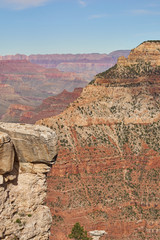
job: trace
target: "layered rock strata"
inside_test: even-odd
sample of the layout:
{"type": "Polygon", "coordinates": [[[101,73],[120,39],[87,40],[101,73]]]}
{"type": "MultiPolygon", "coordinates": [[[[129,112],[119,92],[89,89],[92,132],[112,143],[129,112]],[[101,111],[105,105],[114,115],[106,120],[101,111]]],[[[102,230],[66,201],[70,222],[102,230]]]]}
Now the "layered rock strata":
{"type": "Polygon", "coordinates": [[[26,60],[31,62],[32,63],[40,65],[46,68],[56,68],[63,71],[72,72],[79,72],[84,73],[84,71],[91,72],[91,71],[95,72],[97,69],[99,73],[112,65],[116,63],[118,57],[123,56],[127,57],[130,51],[131,50],[118,50],[112,52],[108,54],[101,54],[97,53],[85,54],[37,54],[28,56],[20,54],[14,55],[0,56],[0,60],[26,60]]]}
{"type": "Polygon", "coordinates": [[[65,90],[61,93],[55,96],[50,97],[43,100],[42,104],[36,107],[32,107],[21,105],[10,105],[6,113],[2,116],[2,120],[5,122],[13,122],[28,123],[32,123],[32,124],[39,120],[43,118],[54,116],[59,114],[65,110],[68,106],[71,103],[79,97],[82,91],[82,88],[75,88],[73,92],[69,92],[65,90]]]}
{"type": "MultiPolygon", "coordinates": [[[[39,55],[35,55],[27,56],[18,54],[14,56],[0,56],[0,121],[11,122],[14,117],[14,122],[18,122],[18,117],[15,116],[15,111],[20,115],[22,108],[35,107],[41,104],[42,100],[51,96],[59,94],[65,89],[72,92],[74,88],[86,86],[90,81],[94,75],[105,70],[114,65],[118,58],[122,53],[127,57],[130,51],[116,51],[107,55],[108,54],[61,54],[39,55]],[[8,106],[9,108],[6,116],[2,118],[2,115],[6,113],[8,106]],[[8,117],[11,113],[11,118],[8,117]]],[[[34,116],[31,112],[28,116],[34,116]]],[[[45,117],[50,117],[51,115],[47,116],[45,117]]]]}
{"type": "MultiPolygon", "coordinates": [[[[90,78],[88,74],[77,73],[71,72],[62,72],[57,69],[46,69],[40,66],[31,63],[25,60],[10,60],[6,61],[2,60],[0,63],[0,73],[1,71],[0,78],[0,118],[2,122],[2,116],[6,111],[8,107],[12,104],[17,105],[21,105],[20,109],[30,107],[35,107],[41,104],[42,100],[50,96],[56,95],[60,93],[65,89],[69,91],[73,91],[75,87],[84,87],[88,83],[90,78]],[[26,104],[28,106],[22,106],[26,104]]],[[[5,119],[8,121],[9,123],[9,119],[5,119]]]]}
{"type": "Polygon", "coordinates": [[[49,208],[45,205],[46,191],[46,174],[49,170],[52,163],[55,161],[57,152],[56,146],[57,144],[57,139],[55,133],[47,127],[39,126],[0,123],[0,239],[9,240],[17,239],[22,240],[32,239],[37,240],[45,240],[49,239],[50,230],[52,218],[49,208]]]}
{"type": "Polygon", "coordinates": [[[121,58],[115,67],[95,77],[94,81],[84,89],[80,97],[67,109],[61,114],[55,117],[39,121],[38,124],[44,124],[49,126],[57,132],[58,138],[58,155],[56,163],[48,176],[48,193],[47,202],[51,210],[53,218],[51,239],[58,240],[66,239],[72,228],[75,223],[79,222],[84,226],[87,231],[102,230],[107,233],[102,239],[121,239],[126,240],[153,239],[158,240],[160,232],[159,227],[160,208],[159,201],[159,196],[160,140],[160,79],[159,64],[160,52],[158,55],[158,49],[160,49],[160,42],[154,42],[144,43],[132,51],[130,57],[122,63],[121,58]],[[153,51],[148,50],[148,46],[153,51]]]}

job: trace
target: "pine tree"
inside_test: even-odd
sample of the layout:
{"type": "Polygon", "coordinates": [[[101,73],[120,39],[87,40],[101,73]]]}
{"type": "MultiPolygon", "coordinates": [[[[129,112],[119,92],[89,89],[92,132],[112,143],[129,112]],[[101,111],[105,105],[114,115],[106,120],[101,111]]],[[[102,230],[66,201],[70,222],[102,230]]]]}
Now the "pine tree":
{"type": "Polygon", "coordinates": [[[87,231],[84,230],[83,226],[79,225],[81,224],[77,222],[73,227],[71,233],[68,237],[71,239],[80,240],[89,240],[92,238],[87,237],[87,231]]]}

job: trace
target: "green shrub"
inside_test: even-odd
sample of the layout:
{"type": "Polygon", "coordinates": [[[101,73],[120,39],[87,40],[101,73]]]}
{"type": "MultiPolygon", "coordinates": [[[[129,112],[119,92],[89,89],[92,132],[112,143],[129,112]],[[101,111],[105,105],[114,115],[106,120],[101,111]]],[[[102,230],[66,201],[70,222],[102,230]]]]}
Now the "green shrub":
{"type": "Polygon", "coordinates": [[[16,223],[21,224],[21,220],[20,219],[16,219],[16,223]]]}
{"type": "Polygon", "coordinates": [[[84,230],[83,226],[79,225],[81,224],[77,222],[73,227],[71,233],[68,237],[71,239],[80,240],[89,240],[92,238],[87,237],[87,231],[84,230]]]}

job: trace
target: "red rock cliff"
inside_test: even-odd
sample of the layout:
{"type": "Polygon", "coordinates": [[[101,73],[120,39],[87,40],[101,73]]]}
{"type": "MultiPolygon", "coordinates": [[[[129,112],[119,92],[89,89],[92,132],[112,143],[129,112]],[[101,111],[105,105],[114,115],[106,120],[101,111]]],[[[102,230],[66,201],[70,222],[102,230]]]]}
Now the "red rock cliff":
{"type": "MultiPolygon", "coordinates": [[[[121,62],[108,71],[98,75],[93,82],[84,89],[81,95],[71,106],[58,116],[51,118],[39,121],[38,124],[44,124],[49,126],[56,131],[59,137],[59,148],[57,160],[48,177],[48,192],[47,203],[51,210],[53,218],[51,239],[57,240],[68,239],[67,236],[76,222],[80,222],[85,227],[87,231],[96,230],[105,230],[107,233],[103,239],[130,239],[134,240],[145,239],[159,239],[159,188],[160,146],[160,82],[159,61],[157,55],[157,48],[160,48],[160,43],[153,42],[152,47],[152,54],[149,55],[148,47],[148,43],[143,43],[139,50],[134,63],[127,66],[121,62]],[[140,63],[138,60],[141,56],[141,48],[143,57],[145,52],[148,54],[140,63]],[[146,59],[154,60],[154,65],[150,64],[146,59]]],[[[126,61],[130,61],[131,56],[126,61]]],[[[136,48],[133,52],[137,52],[136,48]]]]}

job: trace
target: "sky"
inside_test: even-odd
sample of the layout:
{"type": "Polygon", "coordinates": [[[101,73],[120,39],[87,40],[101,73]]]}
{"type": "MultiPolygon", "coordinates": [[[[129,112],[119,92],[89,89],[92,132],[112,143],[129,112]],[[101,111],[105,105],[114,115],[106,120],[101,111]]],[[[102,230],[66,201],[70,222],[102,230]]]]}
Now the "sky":
{"type": "Polygon", "coordinates": [[[74,53],[108,53],[117,50],[133,49],[142,42],[148,40],[160,40],[160,0],[0,0],[0,55],[6,55],[19,53],[28,55],[33,54],[74,53]]]}

